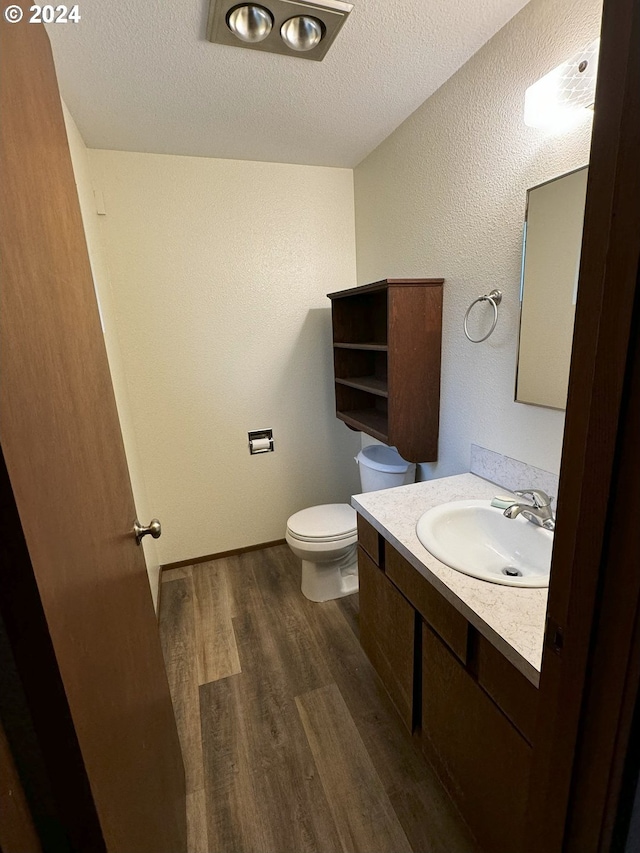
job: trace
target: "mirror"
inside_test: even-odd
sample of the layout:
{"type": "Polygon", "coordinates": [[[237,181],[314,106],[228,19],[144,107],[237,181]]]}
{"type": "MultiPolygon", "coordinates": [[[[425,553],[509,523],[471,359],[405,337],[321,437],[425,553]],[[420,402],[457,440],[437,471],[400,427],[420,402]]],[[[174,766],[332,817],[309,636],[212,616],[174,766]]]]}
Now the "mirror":
{"type": "Polygon", "coordinates": [[[565,410],[566,404],[582,236],[588,167],[584,167],[528,190],[525,223],[521,291],[521,318],[515,400],[519,402],[565,410]]]}

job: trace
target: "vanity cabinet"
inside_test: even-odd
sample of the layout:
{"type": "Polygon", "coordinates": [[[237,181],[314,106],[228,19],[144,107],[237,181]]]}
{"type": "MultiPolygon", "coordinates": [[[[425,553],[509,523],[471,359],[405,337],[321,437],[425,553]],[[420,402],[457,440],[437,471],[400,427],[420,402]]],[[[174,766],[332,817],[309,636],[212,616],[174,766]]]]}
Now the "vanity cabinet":
{"type": "Polygon", "coordinates": [[[405,726],[414,733],[427,760],[431,763],[482,846],[490,853],[517,853],[521,848],[531,760],[531,747],[538,701],[538,689],[489,641],[363,517],[358,515],[361,644],[381,679],[405,726]]]}
{"type": "Polygon", "coordinates": [[[349,290],[331,293],[335,381],[336,415],[349,426],[397,448],[403,458],[411,462],[436,461],[438,443],[443,279],[386,279],[349,290]]]}
{"type": "Polygon", "coordinates": [[[414,668],[416,611],[385,574],[383,540],[374,528],[358,515],[359,627],[361,645],[377,671],[402,721],[408,730],[412,732],[414,725],[414,668]]]}
{"type": "Polygon", "coordinates": [[[531,747],[472,676],[447,649],[436,634],[425,625],[422,638],[422,690],[421,743],[423,753],[433,766],[458,806],[467,823],[487,853],[517,853],[522,849],[525,809],[527,800],[531,759],[531,747]]]}
{"type": "Polygon", "coordinates": [[[359,623],[361,645],[380,676],[389,696],[406,728],[412,732],[414,725],[414,698],[415,610],[388,579],[382,569],[375,564],[362,548],[358,548],[358,554],[360,618],[359,623]]]}

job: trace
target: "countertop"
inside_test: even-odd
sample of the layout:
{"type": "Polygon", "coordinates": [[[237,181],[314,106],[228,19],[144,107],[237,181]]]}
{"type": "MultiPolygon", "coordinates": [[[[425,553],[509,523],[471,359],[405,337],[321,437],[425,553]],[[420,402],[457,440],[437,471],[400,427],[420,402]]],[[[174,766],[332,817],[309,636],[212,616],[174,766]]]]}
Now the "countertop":
{"type": "Polygon", "coordinates": [[[418,540],[415,529],[418,518],[427,510],[445,502],[469,499],[490,499],[506,490],[473,474],[465,474],[352,496],[353,507],[421,573],[487,639],[515,665],[537,687],[539,683],[548,593],[548,588],[516,588],[483,581],[451,569],[431,555],[418,540]]]}

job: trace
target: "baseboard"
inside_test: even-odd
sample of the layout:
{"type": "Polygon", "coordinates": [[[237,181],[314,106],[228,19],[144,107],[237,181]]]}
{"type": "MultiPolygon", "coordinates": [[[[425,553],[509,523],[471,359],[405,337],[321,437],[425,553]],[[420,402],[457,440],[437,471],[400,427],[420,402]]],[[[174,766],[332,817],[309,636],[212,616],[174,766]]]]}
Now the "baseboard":
{"type": "Polygon", "coordinates": [[[230,550],[228,551],[197,557],[191,559],[160,565],[160,571],[182,568],[201,563],[238,555],[244,553],[260,550],[285,544],[285,539],[281,539],[230,550]]]}

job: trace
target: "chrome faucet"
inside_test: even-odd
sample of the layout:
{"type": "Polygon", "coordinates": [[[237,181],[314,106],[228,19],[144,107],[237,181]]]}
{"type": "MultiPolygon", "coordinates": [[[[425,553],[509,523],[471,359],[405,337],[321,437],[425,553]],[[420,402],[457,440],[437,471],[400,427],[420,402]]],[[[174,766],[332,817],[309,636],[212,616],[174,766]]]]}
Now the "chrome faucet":
{"type": "Polygon", "coordinates": [[[555,531],[555,517],[550,507],[551,499],[545,492],[535,489],[529,489],[521,491],[514,491],[518,497],[530,497],[533,503],[525,503],[515,502],[506,508],[503,513],[505,517],[512,519],[521,514],[529,521],[548,530],[555,531]]]}

